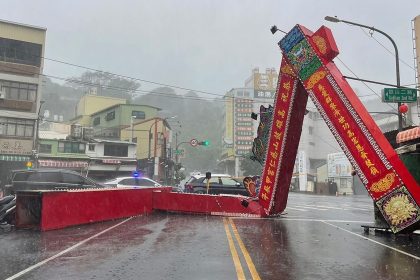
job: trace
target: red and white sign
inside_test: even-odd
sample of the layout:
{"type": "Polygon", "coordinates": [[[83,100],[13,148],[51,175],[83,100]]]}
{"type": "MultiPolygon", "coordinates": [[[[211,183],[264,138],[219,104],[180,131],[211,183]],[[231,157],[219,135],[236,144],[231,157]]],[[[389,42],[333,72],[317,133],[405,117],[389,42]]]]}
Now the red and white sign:
{"type": "Polygon", "coordinates": [[[198,144],[198,140],[196,139],[191,139],[190,141],[190,145],[194,147],[196,147],[198,144]]]}
{"type": "Polygon", "coordinates": [[[120,160],[112,159],[104,159],[101,161],[105,164],[121,164],[121,161],[120,160]]]}
{"type": "Polygon", "coordinates": [[[84,161],[69,161],[51,160],[38,160],[38,163],[40,167],[47,167],[66,168],[87,168],[88,166],[88,162],[84,161]]]}

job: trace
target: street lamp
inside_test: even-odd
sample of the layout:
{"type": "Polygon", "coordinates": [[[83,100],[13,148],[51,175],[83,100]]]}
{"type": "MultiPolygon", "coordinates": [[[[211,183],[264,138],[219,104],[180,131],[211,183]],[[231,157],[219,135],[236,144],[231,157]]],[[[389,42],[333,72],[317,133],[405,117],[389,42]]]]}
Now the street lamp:
{"type": "MultiPolygon", "coordinates": [[[[390,40],[394,48],[395,52],[396,65],[396,69],[397,87],[400,88],[400,80],[399,61],[399,57],[398,50],[396,44],[392,38],[387,34],[384,32],[373,27],[368,26],[357,23],[344,20],[342,20],[336,17],[326,16],[324,19],[331,22],[336,23],[342,22],[345,23],[352,25],[358,26],[364,28],[377,32],[383,35],[390,40]]],[[[403,126],[402,119],[402,115],[398,110],[398,131],[402,131],[403,126]]],[[[402,105],[399,101],[397,104],[398,109],[402,105]]]]}

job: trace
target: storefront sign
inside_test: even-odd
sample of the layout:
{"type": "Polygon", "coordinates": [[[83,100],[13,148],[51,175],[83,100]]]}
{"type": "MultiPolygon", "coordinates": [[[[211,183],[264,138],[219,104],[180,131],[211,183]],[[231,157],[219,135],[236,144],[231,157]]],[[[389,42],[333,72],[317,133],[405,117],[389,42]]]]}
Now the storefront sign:
{"type": "Polygon", "coordinates": [[[33,143],[32,140],[9,139],[0,139],[0,154],[21,155],[31,155],[33,147],[33,143]]]}

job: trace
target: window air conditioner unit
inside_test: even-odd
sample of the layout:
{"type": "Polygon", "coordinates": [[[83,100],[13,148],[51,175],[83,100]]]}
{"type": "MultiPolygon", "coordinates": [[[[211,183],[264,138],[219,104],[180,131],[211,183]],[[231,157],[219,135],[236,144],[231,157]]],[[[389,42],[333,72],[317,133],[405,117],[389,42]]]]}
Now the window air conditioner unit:
{"type": "Polygon", "coordinates": [[[5,99],[6,97],[6,92],[4,90],[0,90],[0,99],[5,99]]]}

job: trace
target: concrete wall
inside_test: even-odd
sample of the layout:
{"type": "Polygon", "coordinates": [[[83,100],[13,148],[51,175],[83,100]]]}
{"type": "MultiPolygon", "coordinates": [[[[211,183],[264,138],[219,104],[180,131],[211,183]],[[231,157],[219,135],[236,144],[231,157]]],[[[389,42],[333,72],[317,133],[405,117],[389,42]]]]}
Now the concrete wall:
{"type": "Polygon", "coordinates": [[[119,104],[126,104],[126,100],[125,99],[93,95],[83,95],[76,107],[76,112],[77,116],[82,115],[90,115],[109,107],[119,104]]]}

